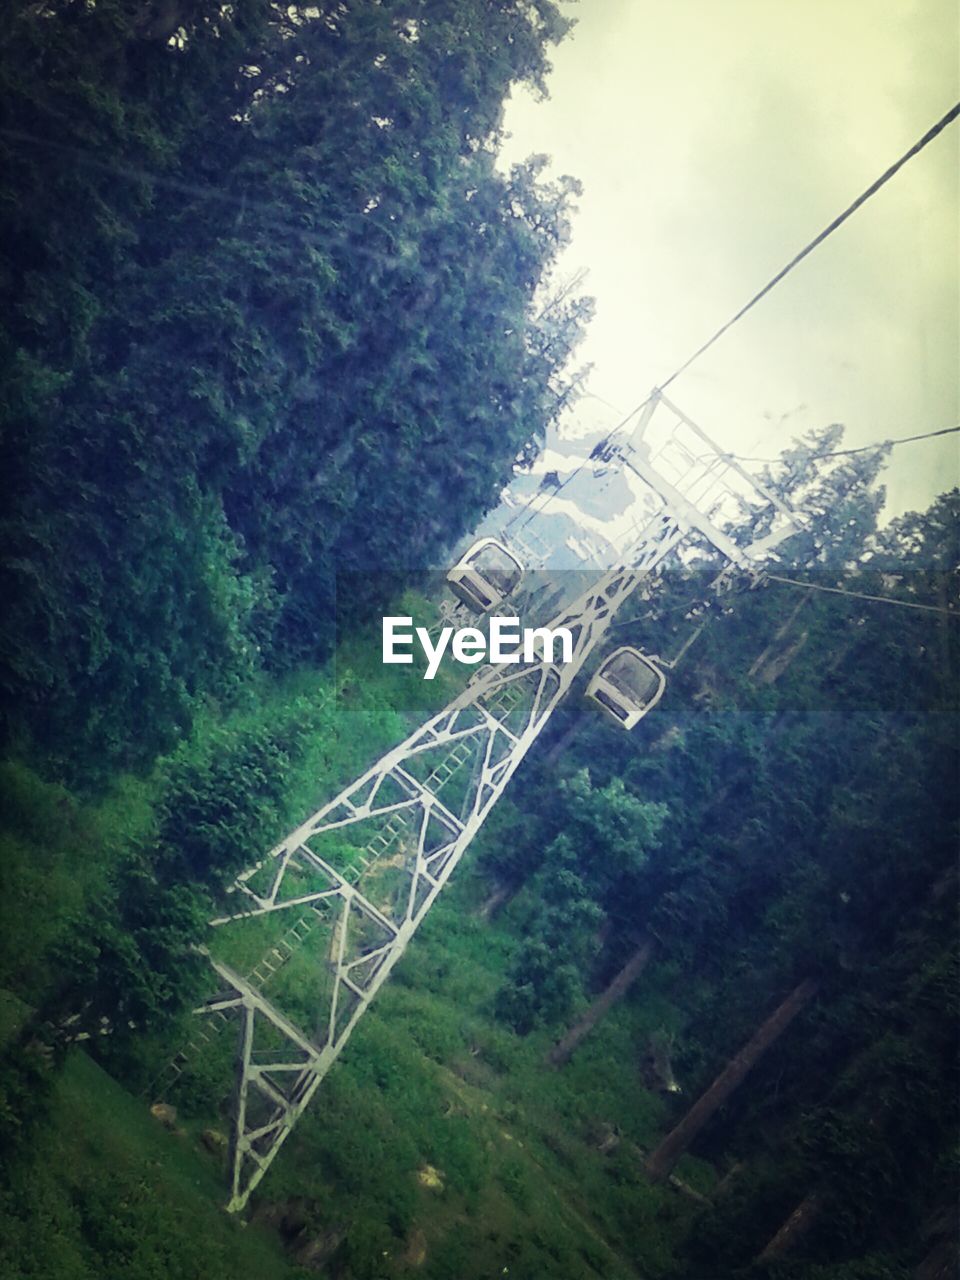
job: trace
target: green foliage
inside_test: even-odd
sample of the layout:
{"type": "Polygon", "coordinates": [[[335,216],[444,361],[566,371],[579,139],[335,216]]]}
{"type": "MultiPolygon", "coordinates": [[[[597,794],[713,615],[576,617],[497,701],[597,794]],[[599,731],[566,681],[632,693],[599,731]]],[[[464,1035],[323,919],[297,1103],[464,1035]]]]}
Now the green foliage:
{"type": "Polygon", "coordinates": [[[230,705],[263,662],[276,669],[330,654],[336,624],[368,619],[385,598],[377,570],[425,569],[494,501],[518,450],[531,449],[572,391],[565,367],[589,310],[583,299],[563,298],[544,311],[533,299],[567,237],[573,181],[545,182],[540,158],[502,175],[493,164],[503,99],[514,82],[543,86],[547,49],[569,26],[550,0],[524,6],[448,0],[340,8],[177,5],[156,13],[113,1],[93,7],[18,5],[0,53],[0,82],[6,106],[0,222],[2,292],[0,446],[9,499],[3,517],[2,723],[5,733],[24,740],[43,764],[89,786],[102,786],[117,767],[142,770],[173,745],[211,700],[230,705]]]}
{"type": "MultiPolygon", "coordinates": [[[[956,1126],[956,1044],[946,1045],[944,1010],[956,1008],[954,940],[943,902],[955,893],[958,629],[942,618],[773,587],[729,598],[672,679],[673,696],[629,737],[586,722],[555,772],[530,785],[523,826],[528,885],[514,900],[507,917],[521,939],[494,1008],[502,1022],[526,1033],[537,1026],[536,990],[564,982],[567,934],[544,946],[536,931],[549,916],[549,881],[568,864],[553,843],[558,826],[577,836],[578,895],[605,908],[604,945],[579,953],[572,973],[585,996],[610,981],[644,929],[655,941],[655,971],[644,970],[631,1042],[616,1037],[629,1012],[610,1012],[564,1072],[635,1053],[658,1026],[679,1031],[672,1064],[688,1098],[671,1103],[676,1120],[800,977],[816,975],[821,994],[796,1027],[772,1047],[698,1142],[700,1163],[748,1161],[751,1171],[689,1238],[677,1274],[746,1268],[804,1196],[815,1189],[826,1205],[808,1238],[770,1274],[902,1274],[903,1258],[919,1261],[930,1207],[940,1201],[946,1137],[956,1126]],[[637,806],[621,830],[643,829],[644,804],[661,806],[653,835],[635,856],[609,819],[612,786],[637,806]],[[657,990],[671,993],[655,1016],[657,990]]],[[[876,464],[836,467],[820,478],[798,453],[793,492],[813,517],[809,529],[787,549],[802,564],[824,567],[811,581],[915,601],[948,603],[958,544],[957,494],[944,495],[930,511],[875,532],[876,496],[865,490],[876,464]]],[[[669,654],[686,638],[669,613],[689,609],[709,578],[684,572],[668,582],[640,643],[669,654]]],[[[634,1189],[626,1153],[618,1156],[618,1185],[634,1189]]],[[[633,1121],[651,1142],[658,1124],[633,1121]]]]}
{"type": "Polygon", "coordinates": [[[573,868],[578,864],[575,847],[570,837],[562,835],[556,838],[546,851],[543,868],[536,876],[538,907],[526,926],[525,937],[512,964],[508,983],[498,994],[496,1007],[499,1017],[521,1034],[526,1034],[542,1023],[553,1024],[568,1014],[581,991],[580,971],[590,952],[590,926],[596,927],[602,913],[590,897],[584,880],[573,868]]]}
{"type": "Polygon", "coordinates": [[[165,1280],[174,1275],[190,1280],[220,1280],[246,1274],[288,1280],[304,1273],[285,1262],[278,1244],[255,1225],[244,1228],[222,1212],[217,1175],[209,1160],[188,1149],[183,1138],[163,1131],[141,1104],[132,1099],[84,1055],[73,1056],[52,1091],[50,1122],[33,1132],[30,1151],[0,1180],[0,1274],[51,1280],[66,1276],[92,1280],[107,1275],[139,1280],[165,1280]]]}
{"type": "MultiPolygon", "coordinates": [[[[568,367],[590,303],[543,295],[579,187],[545,180],[542,157],[501,173],[494,161],[504,95],[520,80],[542,90],[548,49],[568,26],[551,0],[399,0],[340,6],[70,4],[15,5],[0,53],[5,112],[0,195],[0,457],[6,482],[0,688],[5,741],[29,762],[4,765],[0,892],[11,920],[0,945],[3,982],[30,1005],[0,1064],[0,1136],[16,1155],[3,1190],[0,1268],[11,1275],[286,1275],[273,1247],[210,1210],[220,1193],[189,1132],[161,1136],[140,1106],[79,1054],[56,1074],[66,1035],[91,1027],[93,1054],[139,1088],[198,993],[211,902],[233,875],[450,691],[384,676],[362,628],[405,577],[435,562],[494,500],[515,456],[528,459],[577,384],[568,367]],[[274,675],[327,656],[349,639],[349,666],[318,683],[309,670],[280,685],[274,675]]],[[[419,1230],[428,1240],[422,1275],[661,1276],[745,1269],[802,1196],[816,1188],[829,1210],[781,1276],[898,1277],[915,1262],[927,1212],[956,1170],[947,1148],[956,1128],[955,945],[943,885],[956,854],[956,640],[945,620],[769,588],[724,602],[658,712],[629,736],[588,726],[557,770],[529,771],[487,828],[481,868],[520,893],[492,931],[467,918],[469,895],[443,902],[276,1169],[263,1204],[332,1239],[330,1268],[347,1278],[395,1273],[419,1230]],[[750,1166],[740,1189],[697,1218],[645,1178],[640,1153],[737,1050],[788,984],[815,973],[821,997],[718,1116],[682,1173],[706,1191],[735,1156],[750,1166]],[[644,930],[657,944],[650,970],[561,1073],[542,1063],[557,1028],[608,983],[644,930]],[[666,1101],[646,1089],[639,1063],[651,1033],[675,1030],[685,1099],[666,1101]],[[441,1172],[439,1188],[418,1178],[427,1163],[441,1172]]],[[[815,466],[841,439],[835,426],[797,443],[770,481],[809,517],[783,562],[876,593],[946,602],[957,560],[957,494],[877,532],[879,453],[815,466]]],[[[643,639],[674,652],[674,619],[691,585],[681,573],[643,639]]],[[[187,1086],[183,1122],[199,1126],[223,1098],[212,1069],[187,1086]]],[[[309,1018],[312,989],[289,967],[296,1013],[309,1018]]]]}
{"type": "MultiPolygon", "coordinates": [[[[585,768],[559,784],[548,830],[562,830],[544,849],[541,867],[530,883],[536,905],[524,922],[523,940],[512,963],[508,980],[496,995],[497,1016],[522,1035],[543,1024],[554,1025],[567,1015],[583,995],[582,976],[589,967],[596,946],[593,939],[604,908],[625,890],[643,866],[666,815],[663,805],[644,803],[626,789],[621,779],[614,779],[602,787],[594,787],[585,768]]],[[[527,838],[534,842],[537,833],[534,827],[527,838]]]]}

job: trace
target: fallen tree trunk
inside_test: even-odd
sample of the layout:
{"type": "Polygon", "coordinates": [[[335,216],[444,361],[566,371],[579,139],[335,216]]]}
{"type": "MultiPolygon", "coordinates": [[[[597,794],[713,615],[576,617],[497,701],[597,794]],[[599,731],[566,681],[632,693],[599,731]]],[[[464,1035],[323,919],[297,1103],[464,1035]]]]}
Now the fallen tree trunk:
{"type": "Polygon", "coordinates": [[[649,1177],[655,1181],[664,1179],[710,1119],[743,1081],[752,1068],[816,994],[817,983],[808,979],[800,983],[776,1009],[674,1128],[666,1136],[648,1159],[646,1169],[649,1177]]]}
{"type": "Polygon", "coordinates": [[[808,1232],[818,1219],[822,1210],[822,1202],[816,1193],[810,1192],[795,1208],[756,1258],[756,1264],[763,1264],[777,1260],[791,1250],[808,1232]]]}
{"type": "Polygon", "coordinates": [[[955,1196],[948,1193],[949,1198],[931,1213],[921,1227],[921,1238],[926,1239],[928,1251],[923,1259],[912,1272],[913,1280],[954,1280],[960,1272],[960,1211],[955,1196]]]}
{"type": "Polygon", "coordinates": [[[735,1181],[742,1173],[746,1164],[742,1161],[735,1161],[727,1172],[713,1190],[711,1198],[715,1201],[726,1195],[735,1181]]]}
{"type": "Polygon", "coordinates": [[[519,885],[507,882],[499,882],[477,911],[477,917],[484,921],[490,921],[499,911],[505,905],[518,893],[519,885]]]}
{"type": "MultiPolygon", "coordinates": [[[[796,618],[813,593],[812,589],[808,589],[800,598],[786,620],[778,629],[773,639],[753,662],[747,673],[749,679],[759,678],[760,683],[774,683],[786,666],[771,675],[764,672],[764,668],[776,665],[770,661],[778,654],[784,659],[781,643],[788,634],[796,618]]],[[[805,632],[802,640],[789,648],[787,652],[786,665],[788,665],[806,638],[805,632]]]]}
{"type": "Polygon", "coordinates": [[[548,1063],[557,1066],[565,1064],[582,1041],[605,1015],[614,1004],[620,1000],[646,967],[655,949],[655,942],[652,937],[646,936],[603,992],[593,1001],[584,1014],[552,1049],[547,1056],[548,1063]]]}
{"type": "Polygon", "coordinates": [[[956,1239],[946,1237],[938,1240],[914,1272],[914,1280],[955,1280],[960,1262],[960,1252],[956,1239]]]}

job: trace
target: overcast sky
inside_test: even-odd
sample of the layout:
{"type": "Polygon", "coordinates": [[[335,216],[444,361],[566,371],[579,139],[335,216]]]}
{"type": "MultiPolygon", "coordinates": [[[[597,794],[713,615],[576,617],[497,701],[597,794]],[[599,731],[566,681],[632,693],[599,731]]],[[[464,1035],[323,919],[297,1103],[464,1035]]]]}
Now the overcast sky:
{"type": "MultiPolygon", "coordinates": [[[[562,271],[590,270],[584,290],[597,298],[597,314],[580,355],[595,366],[588,387],[597,398],[583,407],[611,418],[632,408],[960,98],[960,20],[955,0],[588,0],[560,7],[579,24],[554,53],[549,101],[537,104],[527,90],[516,92],[507,108],[505,161],[545,151],[555,172],[576,175],[585,186],[562,271]]],[[[731,449],[774,455],[805,427],[843,421],[848,445],[958,424],[958,311],[960,122],[954,123],[669,389],[676,403],[731,449]]],[[[887,475],[889,515],[920,506],[960,480],[958,436],[897,448],[887,475]]]]}

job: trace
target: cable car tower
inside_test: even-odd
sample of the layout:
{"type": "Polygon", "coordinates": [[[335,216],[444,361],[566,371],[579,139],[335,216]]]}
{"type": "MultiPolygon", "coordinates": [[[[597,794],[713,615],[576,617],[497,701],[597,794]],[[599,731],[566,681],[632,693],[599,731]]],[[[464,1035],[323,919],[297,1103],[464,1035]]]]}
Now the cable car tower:
{"type": "MultiPolygon", "coordinates": [[[[700,535],[736,569],[752,571],[769,550],[799,528],[790,512],[657,391],[646,402],[630,437],[611,451],[639,477],[646,506],[639,530],[620,566],[611,567],[548,625],[569,628],[574,642],[571,662],[545,660],[483,667],[452,702],[398,744],[239,876],[229,891],[229,908],[215,921],[207,954],[219,987],[196,1011],[212,1030],[237,1022],[228,1211],[241,1211],[268,1169],[506,786],[597,645],[620,606],[689,535],[700,535]],[[723,527],[760,499],[774,508],[773,533],[743,548],[723,527]]],[[[500,605],[522,576],[523,566],[504,545],[490,540],[469,550],[452,573],[476,612],[500,605]]],[[[633,693],[647,700],[641,714],[663,693],[662,674],[632,649],[647,680],[633,693]]],[[[607,671],[605,685],[610,701],[630,696],[630,662],[625,671],[607,671]]]]}

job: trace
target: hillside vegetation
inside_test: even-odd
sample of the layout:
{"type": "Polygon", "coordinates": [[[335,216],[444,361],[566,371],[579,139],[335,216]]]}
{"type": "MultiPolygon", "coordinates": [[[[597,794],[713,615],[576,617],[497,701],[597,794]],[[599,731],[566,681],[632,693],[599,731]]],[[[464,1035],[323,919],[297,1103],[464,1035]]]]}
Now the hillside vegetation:
{"type": "MultiPolygon", "coordinates": [[[[609,638],[670,657],[693,639],[658,708],[628,735],[600,719],[577,685],[545,731],[239,1221],[223,1212],[234,1038],[220,1033],[170,1078],[211,980],[198,949],[231,879],[462,688],[464,671],[446,665],[437,680],[380,661],[380,610],[436,620],[437,590],[427,571],[476,522],[576,392],[570,360],[591,305],[551,279],[577,184],[545,181],[539,159],[502,174],[495,165],[504,96],[517,81],[542,88],[549,51],[568,27],[550,0],[405,0],[307,5],[49,1],[12,6],[0,42],[2,464],[4,472],[0,873],[0,1275],[45,1280],[283,1277],[575,1280],[942,1280],[956,1269],[958,685],[957,569],[960,559],[960,492],[880,528],[882,449],[836,460],[839,427],[796,441],[764,479],[805,516],[782,564],[801,584],[710,589],[719,566],[705,549],[668,565],[648,598],[628,603],[609,638]],[[861,599],[864,595],[938,607],[934,613],[861,599]]],[[[277,981],[308,1019],[323,960],[305,946],[277,981]]],[[[745,510],[741,538],[766,532],[762,513],[745,510]]],[[[248,963],[273,938],[251,930],[248,963]]]]}

